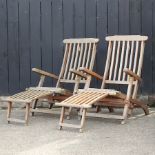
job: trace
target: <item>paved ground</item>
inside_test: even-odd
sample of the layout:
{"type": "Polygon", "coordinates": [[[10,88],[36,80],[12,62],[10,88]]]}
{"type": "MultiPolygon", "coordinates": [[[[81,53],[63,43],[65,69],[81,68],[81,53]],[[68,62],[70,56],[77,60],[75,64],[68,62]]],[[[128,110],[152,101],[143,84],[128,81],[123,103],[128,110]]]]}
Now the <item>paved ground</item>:
{"type": "MultiPolygon", "coordinates": [[[[30,121],[29,126],[25,126],[20,124],[11,123],[13,124],[7,124],[6,119],[6,110],[0,110],[0,155],[64,155],[155,155],[155,113],[153,113],[149,116],[131,120],[126,125],[120,125],[119,121],[112,120],[106,119],[93,119],[87,118],[86,125],[84,133],[80,133],[74,129],[65,129],[61,131],[58,130],[57,127],[59,116],[46,114],[38,114],[37,113],[35,117],[31,117],[30,121]]],[[[15,110],[15,115],[22,118],[23,111],[15,110]]],[[[78,122],[76,118],[73,118],[74,122],[78,122]]]]}

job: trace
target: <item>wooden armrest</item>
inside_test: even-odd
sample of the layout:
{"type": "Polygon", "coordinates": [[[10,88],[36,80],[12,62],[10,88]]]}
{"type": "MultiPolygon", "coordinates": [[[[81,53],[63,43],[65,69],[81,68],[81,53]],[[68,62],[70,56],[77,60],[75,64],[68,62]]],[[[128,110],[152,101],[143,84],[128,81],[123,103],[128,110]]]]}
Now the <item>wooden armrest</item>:
{"type": "Polygon", "coordinates": [[[32,68],[32,72],[33,71],[39,74],[53,78],[58,80],[58,76],[55,75],[50,73],[36,68],[32,68]]]}
{"type": "Polygon", "coordinates": [[[127,68],[126,67],[123,71],[130,76],[134,78],[134,80],[142,81],[142,78],[140,77],[136,74],[127,68]]]}
{"type": "Polygon", "coordinates": [[[77,75],[86,79],[87,79],[87,76],[81,72],[73,69],[70,69],[70,72],[75,74],[76,75],[77,75]]]}
{"type": "Polygon", "coordinates": [[[79,70],[84,72],[90,75],[95,77],[96,78],[100,80],[103,80],[103,77],[98,74],[94,72],[89,70],[89,69],[81,67],[80,66],[79,70]]]}

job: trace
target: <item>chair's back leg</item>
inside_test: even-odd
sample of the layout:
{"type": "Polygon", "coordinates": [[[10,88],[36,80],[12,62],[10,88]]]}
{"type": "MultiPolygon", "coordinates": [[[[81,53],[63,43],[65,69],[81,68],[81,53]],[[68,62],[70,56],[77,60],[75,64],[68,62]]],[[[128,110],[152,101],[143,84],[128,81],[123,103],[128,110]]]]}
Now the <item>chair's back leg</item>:
{"type": "MultiPolygon", "coordinates": [[[[39,82],[37,87],[42,87],[45,80],[45,76],[43,75],[41,75],[40,78],[39,82]]],[[[38,99],[36,100],[32,103],[32,109],[36,109],[38,101],[38,99]]],[[[34,112],[32,112],[32,116],[34,116],[34,112]]]]}
{"type": "Polygon", "coordinates": [[[26,103],[26,107],[25,120],[26,125],[28,125],[29,118],[30,108],[30,103],[26,103]]]}

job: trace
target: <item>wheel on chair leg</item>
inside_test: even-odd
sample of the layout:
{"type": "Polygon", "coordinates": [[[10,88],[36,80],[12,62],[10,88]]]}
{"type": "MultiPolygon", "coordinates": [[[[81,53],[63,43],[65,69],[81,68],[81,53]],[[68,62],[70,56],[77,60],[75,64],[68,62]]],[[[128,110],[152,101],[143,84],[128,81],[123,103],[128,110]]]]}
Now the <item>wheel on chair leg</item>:
{"type": "Polygon", "coordinates": [[[123,120],[121,122],[122,125],[126,124],[126,122],[127,121],[123,120]]]}
{"type": "Polygon", "coordinates": [[[61,130],[62,130],[62,126],[59,126],[58,129],[61,130]]]}
{"type": "Polygon", "coordinates": [[[82,133],[83,131],[82,127],[80,130],[79,128],[79,132],[82,133]]]}

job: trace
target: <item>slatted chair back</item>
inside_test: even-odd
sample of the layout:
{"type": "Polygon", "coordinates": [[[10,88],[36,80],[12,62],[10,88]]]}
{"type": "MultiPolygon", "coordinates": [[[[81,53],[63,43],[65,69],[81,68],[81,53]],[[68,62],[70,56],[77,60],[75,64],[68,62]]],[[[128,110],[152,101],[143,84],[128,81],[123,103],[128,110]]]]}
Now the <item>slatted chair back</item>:
{"type": "MultiPolygon", "coordinates": [[[[64,57],[62,65],[61,70],[57,84],[57,87],[61,86],[60,85],[60,83],[76,83],[76,77],[72,72],[71,74],[70,69],[73,69],[78,70],[79,67],[83,67],[87,68],[91,70],[93,69],[96,53],[96,46],[99,40],[100,39],[94,38],[84,38],[80,39],[66,39],[62,42],[65,44],[65,50],[64,57]]],[[[79,83],[83,83],[88,85],[86,86],[90,85],[90,82],[91,78],[86,79],[82,78],[79,83]]]]}
{"type": "MultiPolygon", "coordinates": [[[[141,76],[141,72],[143,61],[144,51],[145,41],[146,41],[148,37],[147,36],[133,35],[126,35],[122,36],[110,36],[106,37],[106,41],[108,41],[108,50],[106,63],[103,81],[102,84],[102,88],[104,88],[106,83],[111,84],[124,84],[128,85],[129,83],[129,78],[127,74],[122,71],[126,68],[128,68],[129,69],[139,76],[141,76]]],[[[135,98],[137,94],[138,86],[138,81],[135,81],[133,82],[134,86],[132,98],[135,98]]]]}

